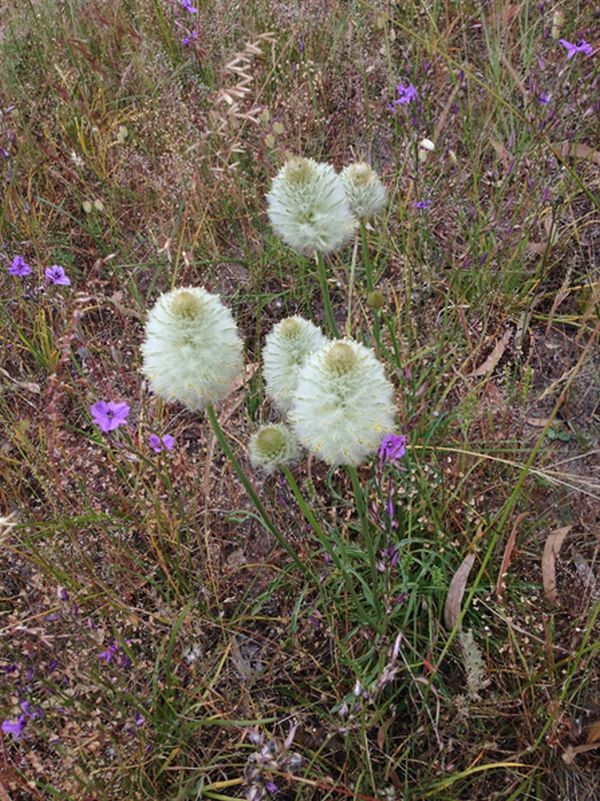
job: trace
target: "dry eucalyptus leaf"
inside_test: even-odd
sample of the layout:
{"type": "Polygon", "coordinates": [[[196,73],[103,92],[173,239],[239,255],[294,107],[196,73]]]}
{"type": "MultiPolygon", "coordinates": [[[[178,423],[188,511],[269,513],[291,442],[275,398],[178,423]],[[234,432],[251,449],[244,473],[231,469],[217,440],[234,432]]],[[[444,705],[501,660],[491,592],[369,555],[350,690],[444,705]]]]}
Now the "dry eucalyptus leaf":
{"type": "Polygon", "coordinates": [[[590,159],[595,163],[600,165],[600,151],[596,150],[591,146],[584,143],[576,143],[567,141],[564,141],[554,146],[559,147],[563,158],[566,158],[570,156],[583,159],[590,159]]]}
{"type": "Polygon", "coordinates": [[[548,535],[544,548],[542,559],[542,574],[544,593],[546,600],[551,603],[558,603],[558,595],[556,585],[556,559],[559,553],[563,543],[572,526],[568,525],[560,528],[548,535]]]}
{"type": "Polygon", "coordinates": [[[491,373],[498,363],[503,355],[513,334],[512,330],[509,328],[504,333],[501,339],[496,344],[492,352],[484,362],[469,375],[474,377],[480,377],[491,373]]]}
{"type": "Polygon", "coordinates": [[[568,746],[562,756],[563,761],[568,765],[573,765],[578,754],[587,752],[600,747],[600,743],[593,743],[572,747],[574,746],[568,746]]]}
{"type": "Polygon", "coordinates": [[[597,742],[600,738],[600,720],[597,720],[589,725],[588,730],[587,738],[586,742],[589,744],[597,742]]]}
{"type": "Polygon", "coordinates": [[[504,590],[504,578],[510,565],[512,554],[516,544],[516,540],[520,524],[527,515],[526,513],[521,513],[517,518],[507,542],[504,553],[497,581],[496,590],[497,600],[500,601],[504,590]]]}
{"type": "Polygon", "coordinates": [[[450,582],[444,610],[444,618],[445,624],[448,629],[453,629],[460,615],[462,601],[466,586],[467,581],[475,560],[475,554],[471,553],[466,556],[450,582]]]}

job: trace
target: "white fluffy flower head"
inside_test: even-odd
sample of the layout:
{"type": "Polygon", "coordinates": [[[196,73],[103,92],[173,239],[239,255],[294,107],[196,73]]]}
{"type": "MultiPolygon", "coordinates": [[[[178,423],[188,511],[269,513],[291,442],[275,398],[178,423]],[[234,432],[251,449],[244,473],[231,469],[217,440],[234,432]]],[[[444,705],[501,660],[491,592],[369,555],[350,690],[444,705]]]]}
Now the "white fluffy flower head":
{"type": "Polygon", "coordinates": [[[366,162],[358,162],[346,166],[341,173],[341,178],[350,207],[353,213],[358,219],[367,220],[374,216],[385,207],[387,200],[387,193],[384,185],[376,172],[366,162]]]}
{"type": "Polygon", "coordinates": [[[385,376],[383,367],[371,350],[352,340],[345,339],[327,344],[308,359],[299,374],[298,385],[290,415],[294,430],[301,444],[329,464],[358,464],[377,449],[385,432],[393,429],[395,410],[392,385],[385,376]]]}
{"type": "Polygon", "coordinates": [[[289,465],[297,460],[300,452],[296,438],[290,428],[282,424],[269,424],[261,427],[251,438],[249,444],[249,452],[252,465],[261,469],[268,474],[272,474],[278,468],[289,465]]]}
{"type": "Polygon", "coordinates": [[[240,374],[242,367],[242,343],[230,310],[224,306],[219,297],[200,287],[184,287],[162,294],[148,314],[145,339],[142,346],[143,362],[142,370],[155,393],[166,401],[179,401],[190,410],[199,410],[227,395],[235,378],[240,374]]]}
{"type": "Polygon", "coordinates": [[[324,345],[328,341],[320,329],[311,322],[299,316],[293,316],[283,320],[276,324],[266,338],[263,354],[263,371],[266,393],[281,413],[285,415],[289,411],[297,385],[299,372],[309,355],[324,345]]]}
{"type": "Polygon", "coordinates": [[[271,189],[267,196],[269,218],[275,232],[285,243],[298,252],[309,255],[316,252],[327,253],[340,249],[352,236],[356,223],[349,206],[340,177],[330,165],[299,157],[294,157],[286,162],[273,180],[271,189]]]}

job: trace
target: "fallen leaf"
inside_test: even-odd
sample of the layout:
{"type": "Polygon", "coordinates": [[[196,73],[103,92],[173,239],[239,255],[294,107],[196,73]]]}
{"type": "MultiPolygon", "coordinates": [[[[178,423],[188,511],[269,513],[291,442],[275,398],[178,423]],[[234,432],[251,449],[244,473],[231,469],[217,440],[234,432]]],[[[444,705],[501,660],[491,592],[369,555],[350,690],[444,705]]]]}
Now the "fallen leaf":
{"type": "Polygon", "coordinates": [[[589,744],[577,746],[568,746],[562,756],[563,761],[568,765],[574,764],[575,758],[578,754],[590,751],[600,747],[600,743],[592,743],[594,744],[589,744]]]}
{"type": "Polygon", "coordinates": [[[496,590],[497,600],[500,601],[504,590],[504,578],[509,568],[512,555],[516,542],[517,535],[521,521],[527,516],[527,513],[521,513],[517,518],[511,532],[506,545],[499,573],[497,581],[496,590]]]}
{"type": "Polygon", "coordinates": [[[525,420],[526,423],[534,427],[544,428],[550,421],[550,418],[526,417],[525,420]]]}
{"type": "Polygon", "coordinates": [[[558,148],[563,158],[569,157],[570,156],[583,159],[589,158],[597,164],[600,165],[600,151],[596,150],[592,147],[584,143],[577,143],[566,141],[554,144],[554,147],[558,148]]]}
{"type": "Polygon", "coordinates": [[[548,243],[529,241],[525,247],[525,253],[528,255],[543,255],[548,247],[548,243]]]}
{"type": "Polygon", "coordinates": [[[34,382],[19,382],[19,386],[20,386],[32,393],[36,394],[40,394],[41,390],[40,385],[34,382]]]}
{"type": "Polygon", "coordinates": [[[600,720],[595,720],[588,728],[588,732],[586,741],[588,744],[593,743],[600,740],[600,720]]]}
{"type": "Polygon", "coordinates": [[[568,525],[560,528],[548,535],[545,544],[542,559],[542,574],[544,593],[546,600],[551,603],[558,603],[558,595],[556,585],[556,559],[559,553],[563,543],[572,526],[568,525]]]}
{"type": "Polygon", "coordinates": [[[467,581],[475,560],[475,554],[471,553],[466,556],[451,580],[446,599],[444,611],[444,618],[445,624],[448,629],[453,629],[460,615],[461,609],[461,605],[465,590],[467,581]]]}
{"type": "Polygon", "coordinates": [[[509,328],[504,333],[501,339],[496,344],[492,352],[484,362],[469,375],[474,377],[480,377],[491,373],[498,363],[503,355],[513,334],[513,330],[509,328]]]}
{"type": "Polygon", "coordinates": [[[492,137],[490,137],[489,141],[495,151],[498,158],[501,162],[505,172],[509,171],[512,160],[512,156],[505,146],[500,142],[492,137]]]}

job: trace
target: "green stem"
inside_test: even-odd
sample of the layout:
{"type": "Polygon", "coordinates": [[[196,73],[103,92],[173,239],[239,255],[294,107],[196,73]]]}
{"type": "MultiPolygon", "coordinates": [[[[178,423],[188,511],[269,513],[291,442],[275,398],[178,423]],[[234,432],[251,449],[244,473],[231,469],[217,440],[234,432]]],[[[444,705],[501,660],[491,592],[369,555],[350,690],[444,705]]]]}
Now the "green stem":
{"type": "Polygon", "coordinates": [[[372,266],[369,254],[368,240],[367,233],[366,223],[361,220],[360,227],[361,247],[363,264],[366,273],[367,287],[368,292],[370,292],[374,289],[374,285],[372,271],[372,266]]]}
{"type": "Polygon", "coordinates": [[[340,336],[333,312],[329,291],[327,279],[326,268],[322,254],[317,251],[315,257],[319,275],[322,298],[324,304],[326,317],[328,326],[331,333],[334,338],[339,338],[340,336]]]}
{"type": "Polygon", "coordinates": [[[356,265],[358,249],[358,237],[355,236],[355,238],[351,263],[348,296],[348,307],[346,327],[346,336],[350,338],[351,334],[352,308],[352,302],[355,279],[356,265]]]}
{"type": "Polygon", "coordinates": [[[369,560],[373,595],[375,606],[377,619],[378,629],[380,629],[383,619],[381,612],[381,603],[377,592],[377,588],[379,583],[379,576],[376,564],[376,556],[374,544],[370,531],[365,500],[359,477],[355,467],[351,465],[347,465],[347,470],[351,480],[355,500],[360,519],[363,544],[367,551],[369,560]]]}
{"type": "Polygon", "coordinates": [[[369,625],[373,625],[373,621],[358,596],[350,578],[336,550],[332,546],[328,536],[318,522],[312,510],[307,503],[294,477],[288,468],[284,466],[282,469],[298,505],[302,513],[316,535],[325,551],[331,558],[342,577],[349,594],[352,598],[357,609],[359,609],[364,620],[369,622],[369,625]]]}
{"type": "MultiPolygon", "coordinates": [[[[362,258],[366,275],[368,293],[372,292],[374,288],[372,265],[369,253],[367,230],[366,223],[361,220],[360,227],[360,233],[362,258]]],[[[373,309],[373,337],[375,341],[378,354],[380,356],[383,349],[382,345],[381,336],[380,311],[373,309]]]]}
{"type": "Polygon", "coordinates": [[[261,520],[266,529],[275,537],[280,546],[284,548],[295,564],[303,573],[310,576],[315,581],[319,581],[306,564],[301,560],[271,520],[255,490],[237,459],[226,438],[220,425],[214,408],[212,404],[207,406],[207,415],[219,444],[227,457],[256,509],[261,520]]]}

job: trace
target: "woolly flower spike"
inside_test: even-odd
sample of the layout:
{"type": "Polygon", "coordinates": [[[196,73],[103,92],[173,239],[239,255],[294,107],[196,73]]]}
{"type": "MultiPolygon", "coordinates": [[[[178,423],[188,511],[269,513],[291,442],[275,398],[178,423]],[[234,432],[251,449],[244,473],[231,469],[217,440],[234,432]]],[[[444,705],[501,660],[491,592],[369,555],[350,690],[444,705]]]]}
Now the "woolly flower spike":
{"type": "Polygon", "coordinates": [[[299,371],[309,355],[323,346],[328,341],[320,330],[311,322],[299,316],[294,316],[285,319],[275,325],[267,336],[263,353],[264,366],[263,370],[267,396],[273,401],[280,412],[284,415],[289,411],[297,384],[299,371]]]}
{"type": "Polygon", "coordinates": [[[354,215],[361,220],[370,219],[385,207],[387,200],[387,195],[385,187],[376,172],[366,162],[359,162],[346,166],[340,175],[350,207],[354,215]]]}
{"type": "Polygon", "coordinates": [[[285,243],[298,252],[309,255],[315,252],[327,253],[340,249],[351,237],[356,224],[348,204],[340,177],[330,165],[305,158],[295,157],[287,161],[274,179],[267,197],[269,218],[275,232],[285,243]]]}
{"type": "Polygon", "coordinates": [[[280,424],[269,424],[261,427],[251,438],[249,444],[249,452],[252,465],[261,469],[268,474],[272,474],[277,468],[288,465],[297,460],[299,453],[298,443],[293,433],[287,426],[280,424]]]}
{"type": "Polygon", "coordinates": [[[143,362],[142,370],[155,393],[167,401],[178,401],[191,410],[199,410],[227,395],[234,379],[240,374],[242,367],[242,343],[231,313],[216,296],[199,287],[184,287],[162,294],[148,314],[145,340],[142,346],[143,362]]]}
{"type": "Polygon", "coordinates": [[[301,444],[330,464],[358,464],[378,448],[384,432],[393,428],[395,410],[392,385],[385,376],[383,367],[372,351],[352,340],[345,339],[327,344],[309,358],[300,372],[290,417],[295,432],[301,444]]]}

